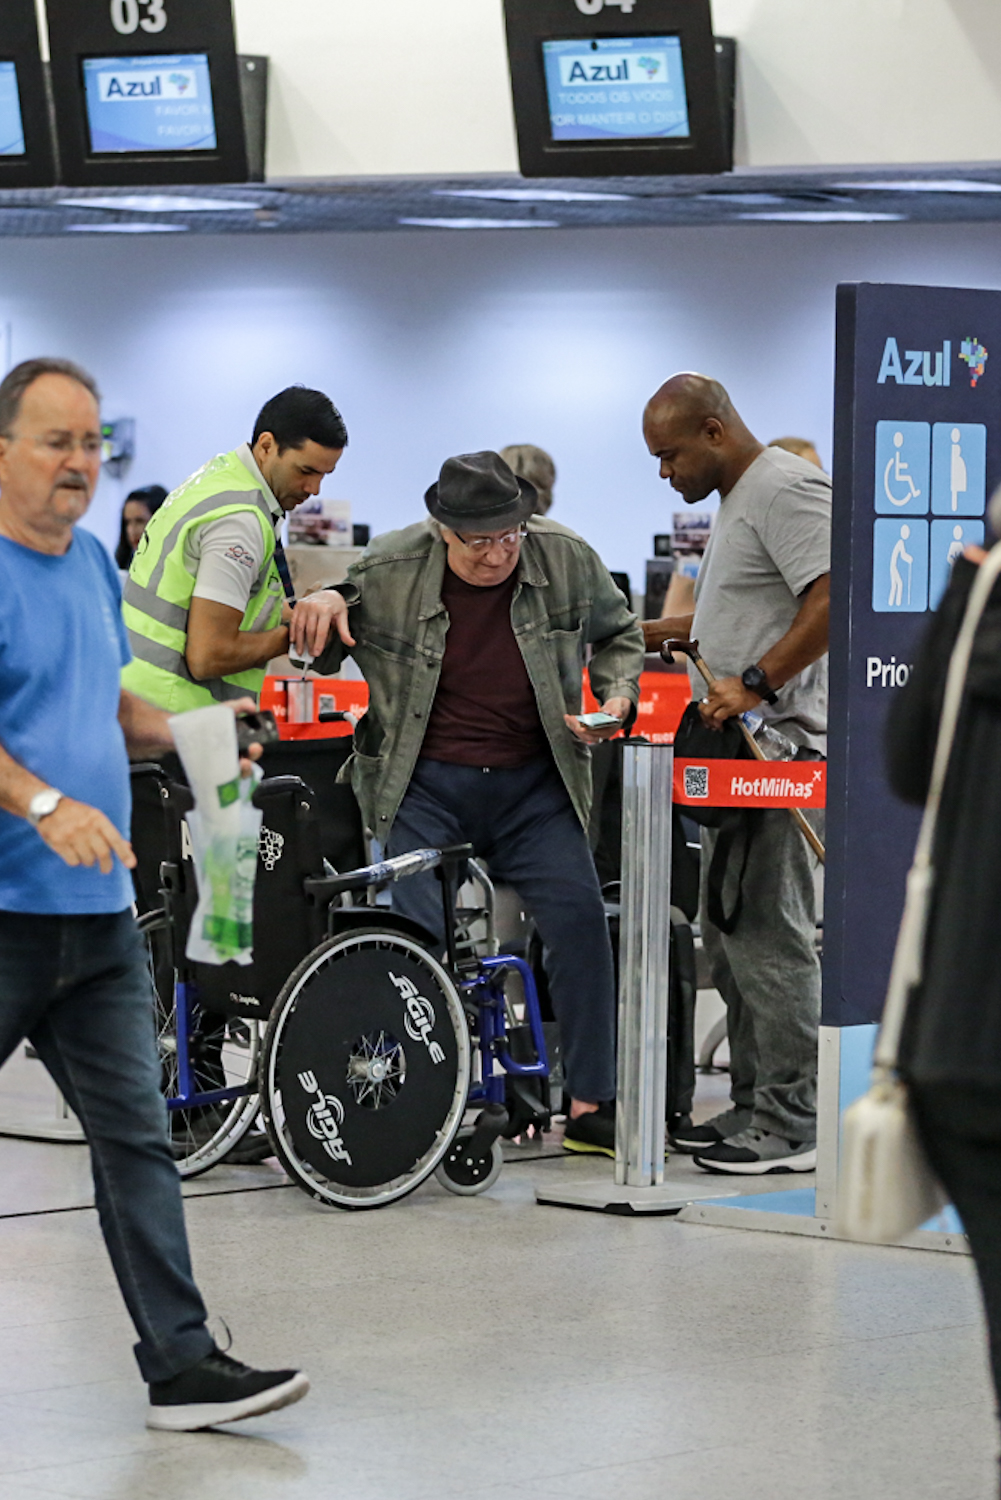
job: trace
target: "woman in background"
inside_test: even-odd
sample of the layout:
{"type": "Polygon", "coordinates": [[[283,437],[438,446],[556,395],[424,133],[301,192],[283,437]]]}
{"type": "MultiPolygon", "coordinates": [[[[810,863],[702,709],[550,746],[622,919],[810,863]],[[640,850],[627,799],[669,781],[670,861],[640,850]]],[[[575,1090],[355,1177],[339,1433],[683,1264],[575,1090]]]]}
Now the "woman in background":
{"type": "Polygon", "coordinates": [[[535,488],[537,496],[536,515],[546,515],[553,502],[553,489],[557,473],[554,461],[545,450],[530,444],[510,445],[500,450],[500,455],[518,477],[527,480],[535,488]]]}
{"type": "Polygon", "coordinates": [[[137,546],[153,514],[161,507],[169,492],[161,485],[154,484],[131,491],[125,501],[122,509],[119,541],[115,553],[116,564],[123,572],[128,571],[137,546]]]}

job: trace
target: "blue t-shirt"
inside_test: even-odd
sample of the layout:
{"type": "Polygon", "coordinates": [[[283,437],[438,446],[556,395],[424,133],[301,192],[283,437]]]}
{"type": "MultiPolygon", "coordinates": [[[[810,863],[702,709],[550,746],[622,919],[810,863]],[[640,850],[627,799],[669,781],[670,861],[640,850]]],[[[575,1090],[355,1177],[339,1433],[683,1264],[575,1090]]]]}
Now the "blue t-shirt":
{"type": "MultiPolygon", "coordinates": [[[[127,752],[118,718],[121,667],[131,659],[121,615],[120,585],[112,560],[96,537],[79,527],[65,556],[42,554],[0,536],[0,745],[23,766],[67,796],[101,809],[128,839],[131,807],[127,752]]],[[[132,877],[116,858],[111,874],[102,874],[99,867],[69,867],[51,850],[26,820],[0,809],[0,910],[42,914],[116,913],[127,909],[133,901],[132,877]]]]}

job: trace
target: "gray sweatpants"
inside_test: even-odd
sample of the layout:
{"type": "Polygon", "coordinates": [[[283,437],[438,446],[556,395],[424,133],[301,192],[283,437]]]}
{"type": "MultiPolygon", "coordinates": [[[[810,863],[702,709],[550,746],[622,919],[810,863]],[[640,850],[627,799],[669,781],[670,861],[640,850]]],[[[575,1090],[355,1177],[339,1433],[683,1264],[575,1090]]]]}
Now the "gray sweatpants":
{"type": "MultiPolygon", "coordinates": [[[[735,1107],[752,1110],[752,1125],[796,1142],[816,1139],[816,1088],[821,991],[820,968],[815,946],[815,898],[813,874],[818,862],[786,810],[765,810],[753,835],[743,885],[743,906],[733,935],[727,936],[709,922],[707,912],[707,877],[718,831],[702,829],[701,933],[713,980],[726,1004],[732,1073],[731,1098],[735,1107]]],[[[811,823],[823,837],[823,813],[809,813],[811,823]]],[[[725,906],[729,911],[731,896],[728,878],[725,906]]]]}

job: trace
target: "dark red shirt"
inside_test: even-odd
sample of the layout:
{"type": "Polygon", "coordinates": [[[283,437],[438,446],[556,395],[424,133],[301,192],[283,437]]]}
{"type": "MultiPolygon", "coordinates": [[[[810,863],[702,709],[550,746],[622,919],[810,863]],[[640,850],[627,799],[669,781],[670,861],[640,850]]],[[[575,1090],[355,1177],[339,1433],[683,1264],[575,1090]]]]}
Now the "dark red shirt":
{"type": "Polygon", "coordinates": [[[512,627],[511,608],[517,570],[502,584],[486,587],[468,584],[446,566],[441,597],[450,619],[441,674],[421,752],[422,757],[455,764],[497,768],[515,768],[548,753],[548,741],[540,719],[532,685],[512,627]]]}

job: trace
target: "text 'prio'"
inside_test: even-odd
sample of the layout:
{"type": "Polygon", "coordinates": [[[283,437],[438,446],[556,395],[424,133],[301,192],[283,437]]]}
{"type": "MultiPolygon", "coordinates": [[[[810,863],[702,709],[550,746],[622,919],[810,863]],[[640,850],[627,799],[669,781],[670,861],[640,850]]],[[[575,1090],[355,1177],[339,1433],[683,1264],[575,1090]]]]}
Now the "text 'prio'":
{"type": "Polygon", "coordinates": [[[878,687],[883,688],[899,688],[906,685],[912,669],[910,665],[905,663],[898,663],[894,655],[888,662],[883,662],[879,656],[869,656],[866,662],[866,688],[878,687]]]}

